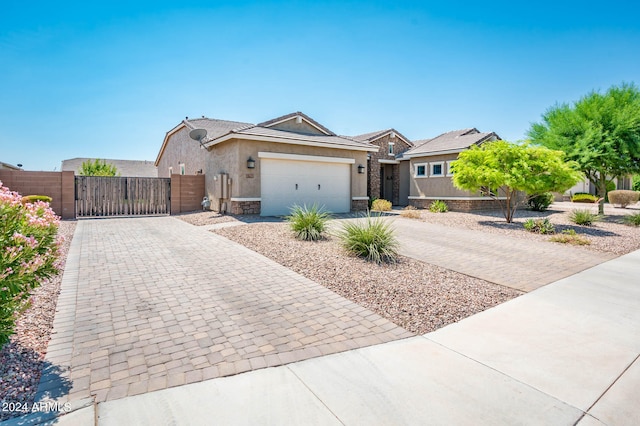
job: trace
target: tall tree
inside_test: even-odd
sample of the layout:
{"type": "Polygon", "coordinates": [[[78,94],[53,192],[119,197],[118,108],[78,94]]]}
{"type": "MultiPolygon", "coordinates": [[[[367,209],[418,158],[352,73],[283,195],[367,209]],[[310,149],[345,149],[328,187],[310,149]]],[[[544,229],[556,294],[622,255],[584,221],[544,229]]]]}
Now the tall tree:
{"type": "Polygon", "coordinates": [[[634,84],[623,84],[619,86],[613,86],[604,94],[593,92],[585,96],[572,105],[562,104],[553,106],[544,113],[541,122],[533,124],[528,132],[528,136],[533,143],[564,151],[569,159],[577,162],[589,181],[595,185],[598,195],[601,199],[599,207],[600,214],[604,214],[604,201],[607,183],[618,177],[639,172],[640,168],[640,93],[634,84]]]}
{"type": "Polygon", "coordinates": [[[454,187],[469,191],[479,191],[497,201],[507,222],[511,223],[520,201],[529,197],[549,191],[564,191],[579,181],[583,174],[576,170],[578,165],[574,162],[565,162],[563,153],[545,148],[526,145],[518,145],[502,141],[488,142],[460,153],[456,161],[452,162],[454,187]]]}
{"type": "Polygon", "coordinates": [[[83,162],[80,169],[79,174],[85,176],[118,176],[117,168],[112,164],[108,164],[105,160],[95,159],[94,161],[90,160],[83,162]]]}

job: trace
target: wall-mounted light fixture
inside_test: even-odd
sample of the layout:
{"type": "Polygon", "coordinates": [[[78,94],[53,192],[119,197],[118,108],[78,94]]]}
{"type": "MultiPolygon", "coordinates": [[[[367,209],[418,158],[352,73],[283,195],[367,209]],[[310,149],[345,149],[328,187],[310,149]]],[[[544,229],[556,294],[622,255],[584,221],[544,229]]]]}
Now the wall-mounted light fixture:
{"type": "Polygon", "coordinates": [[[252,169],[256,168],[255,167],[255,160],[250,157],[249,157],[247,161],[247,168],[252,169]]]}
{"type": "Polygon", "coordinates": [[[365,170],[365,166],[361,164],[359,166],[358,164],[357,170],[358,168],[358,173],[360,174],[364,174],[365,170]]]}

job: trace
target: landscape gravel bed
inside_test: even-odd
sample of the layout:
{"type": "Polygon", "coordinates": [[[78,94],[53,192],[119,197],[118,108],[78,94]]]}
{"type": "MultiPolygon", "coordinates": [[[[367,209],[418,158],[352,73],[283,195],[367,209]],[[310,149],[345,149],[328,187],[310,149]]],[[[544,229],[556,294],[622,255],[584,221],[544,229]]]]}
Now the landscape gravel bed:
{"type": "MultiPolygon", "coordinates": [[[[0,401],[9,403],[32,404],[38,386],[45,356],[52,329],[56,306],[62,280],[62,272],[45,281],[33,291],[30,300],[30,306],[20,314],[16,322],[15,333],[10,337],[10,341],[4,345],[0,351],[0,401]]],[[[64,265],[76,225],[76,221],[61,221],[57,233],[64,238],[60,248],[60,259],[61,271],[64,269],[64,265]]],[[[23,413],[19,412],[3,411],[0,407],[0,421],[23,413]]]]}
{"type": "Polygon", "coordinates": [[[211,225],[221,223],[239,221],[234,217],[229,215],[225,215],[212,211],[200,211],[196,212],[192,212],[179,214],[174,216],[179,219],[191,224],[197,226],[211,225]]]}
{"type": "MultiPolygon", "coordinates": [[[[569,220],[569,215],[572,209],[588,209],[597,214],[597,207],[585,204],[562,203],[558,205],[552,205],[550,209],[544,212],[537,212],[525,209],[517,209],[513,222],[509,224],[505,220],[500,211],[473,212],[469,213],[460,212],[432,213],[427,210],[420,210],[421,218],[417,220],[448,226],[501,234],[519,238],[542,241],[548,241],[551,236],[532,233],[525,230],[523,224],[528,218],[539,219],[547,218],[555,226],[556,234],[568,229],[574,229],[576,233],[587,237],[591,244],[583,246],[576,246],[576,249],[606,252],[621,255],[640,249],[640,227],[629,226],[622,223],[622,217],[626,214],[640,211],[636,209],[618,209],[607,206],[604,219],[589,226],[580,226],[573,223],[569,220]]],[[[561,244],[550,242],[548,244],[561,244]]]]}
{"type": "Polygon", "coordinates": [[[326,239],[314,242],[296,240],[286,223],[256,223],[211,231],[241,244],[277,262],[351,300],[375,312],[405,329],[418,334],[424,334],[519,296],[521,292],[401,256],[398,263],[377,265],[349,255],[341,246],[337,237],[329,235],[326,239]]]}

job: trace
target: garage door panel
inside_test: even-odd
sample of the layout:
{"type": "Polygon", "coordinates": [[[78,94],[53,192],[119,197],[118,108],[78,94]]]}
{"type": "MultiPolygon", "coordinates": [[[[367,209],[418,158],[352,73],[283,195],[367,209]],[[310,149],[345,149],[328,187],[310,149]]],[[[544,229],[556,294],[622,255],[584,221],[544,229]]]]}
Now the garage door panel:
{"type": "Polygon", "coordinates": [[[334,213],[348,212],[350,208],[350,165],[342,163],[332,163],[289,160],[261,159],[261,215],[279,215],[288,214],[291,206],[295,204],[301,205],[305,204],[309,206],[315,203],[334,213]]]}

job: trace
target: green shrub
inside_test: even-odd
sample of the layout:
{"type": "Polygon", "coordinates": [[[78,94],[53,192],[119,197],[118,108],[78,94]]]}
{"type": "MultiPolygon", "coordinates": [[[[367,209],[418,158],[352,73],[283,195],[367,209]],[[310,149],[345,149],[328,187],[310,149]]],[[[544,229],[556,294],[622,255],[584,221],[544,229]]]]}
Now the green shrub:
{"type": "Polygon", "coordinates": [[[553,203],[554,199],[554,195],[550,192],[546,192],[546,193],[534,195],[529,198],[527,202],[530,209],[536,211],[546,211],[551,204],[553,203]]]}
{"type": "Polygon", "coordinates": [[[563,243],[563,244],[582,245],[589,245],[591,244],[590,240],[583,236],[577,234],[575,230],[571,229],[566,229],[560,234],[551,237],[548,241],[563,243]]]}
{"type": "Polygon", "coordinates": [[[376,211],[390,211],[392,208],[392,203],[389,201],[382,199],[377,199],[372,202],[371,210],[376,211]]]}
{"type": "Polygon", "coordinates": [[[589,210],[585,209],[575,209],[570,212],[569,216],[569,220],[574,223],[578,225],[590,226],[594,223],[600,220],[602,218],[597,214],[593,213],[589,210]]]}
{"type": "Polygon", "coordinates": [[[448,206],[444,201],[440,200],[436,200],[431,203],[429,207],[429,211],[435,213],[445,213],[449,211],[448,206]]]}
{"type": "Polygon", "coordinates": [[[325,211],[316,204],[313,204],[309,209],[306,205],[302,206],[294,205],[291,209],[291,214],[285,218],[289,223],[290,227],[296,235],[296,238],[307,241],[315,241],[322,238],[322,233],[325,231],[327,222],[331,217],[330,213],[325,211]]]}
{"type": "Polygon", "coordinates": [[[523,225],[526,230],[530,232],[541,234],[554,234],[555,230],[554,225],[548,220],[550,219],[529,219],[525,221],[523,225]]]}
{"type": "Polygon", "coordinates": [[[608,192],[609,201],[611,204],[618,205],[623,208],[625,208],[630,205],[637,203],[640,197],[640,193],[635,191],[627,190],[616,190],[608,192]]]}
{"type": "Polygon", "coordinates": [[[609,202],[609,193],[615,190],[616,190],[616,186],[614,182],[612,181],[608,181],[607,183],[606,181],[605,194],[605,201],[608,202],[609,202]]]}
{"type": "Polygon", "coordinates": [[[624,223],[631,226],[640,226],[640,213],[636,213],[628,215],[627,215],[623,217],[623,223],[624,223]]]}
{"type": "Polygon", "coordinates": [[[572,196],[571,201],[577,203],[596,203],[597,199],[599,198],[594,195],[586,193],[577,193],[572,196]]]}
{"type": "Polygon", "coordinates": [[[0,181],[0,258],[0,346],[7,342],[14,329],[16,313],[20,311],[30,296],[30,292],[40,284],[41,280],[52,276],[59,271],[56,262],[58,252],[57,229],[59,219],[45,202],[37,201],[23,204],[23,197],[3,186],[0,181]]]}
{"type": "Polygon", "coordinates": [[[421,217],[421,212],[414,207],[415,206],[407,206],[402,210],[400,214],[401,216],[406,218],[417,219],[421,217]]]}
{"type": "Polygon", "coordinates": [[[22,202],[25,203],[33,203],[39,201],[45,202],[47,203],[51,203],[52,199],[51,197],[43,195],[30,195],[22,197],[22,202]]]}
{"type": "Polygon", "coordinates": [[[633,185],[632,188],[635,191],[640,191],[640,174],[636,175],[635,174],[632,178],[633,185]]]}
{"type": "Polygon", "coordinates": [[[369,214],[362,219],[355,221],[344,222],[342,231],[338,235],[341,240],[343,246],[347,251],[365,259],[379,264],[383,262],[393,263],[397,260],[399,243],[391,226],[381,217],[373,217],[369,214]]]}

